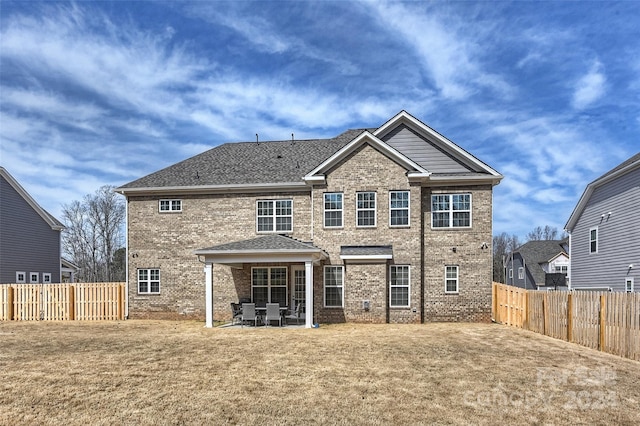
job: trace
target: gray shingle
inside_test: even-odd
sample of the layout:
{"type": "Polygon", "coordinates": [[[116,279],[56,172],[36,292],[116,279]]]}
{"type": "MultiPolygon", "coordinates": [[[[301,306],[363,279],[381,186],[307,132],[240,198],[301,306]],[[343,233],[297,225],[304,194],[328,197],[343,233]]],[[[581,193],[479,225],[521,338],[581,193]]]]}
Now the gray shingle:
{"type": "Polygon", "coordinates": [[[365,129],[356,129],[347,131],[332,139],[324,139],[284,141],[227,143],[121,186],[122,189],[133,188],[183,187],[213,185],[241,185],[246,184],[302,182],[302,177],[360,134],[365,129]]]}
{"type": "Polygon", "coordinates": [[[544,240],[530,241],[521,246],[515,251],[520,253],[524,260],[535,281],[539,285],[544,285],[545,279],[545,273],[540,264],[546,263],[557,255],[562,253],[568,256],[562,247],[561,244],[567,240],[564,240],[544,240]]]}
{"type": "Polygon", "coordinates": [[[197,250],[196,253],[201,252],[208,252],[206,253],[217,252],[221,253],[228,252],[244,252],[248,253],[266,251],[301,251],[306,252],[322,250],[310,243],[300,241],[284,235],[275,234],[262,236],[256,238],[238,241],[223,244],[197,250]]]}

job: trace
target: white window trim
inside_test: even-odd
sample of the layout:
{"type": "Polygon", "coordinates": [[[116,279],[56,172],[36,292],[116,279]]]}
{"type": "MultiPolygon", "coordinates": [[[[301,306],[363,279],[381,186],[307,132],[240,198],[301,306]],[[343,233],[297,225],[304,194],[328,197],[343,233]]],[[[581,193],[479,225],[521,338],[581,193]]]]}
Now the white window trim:
{"type": "Polygon", "coordinates": [[[323,195],[323,227],[331,229],[339,229],[344,227],[344,192],[324,192],[323,195]],[[340,194],[341,196],[341,208],[333,210],[326,210],[326,204],[325,195],[340,194]],[[328,226],[326,223],[326,211],[340,211],[341,225],[337,226],[328,226]]]}
{"type": "Polygon", "coordinates": [[[52,274],[50,273],[44,273],[42,274],[43,278],[42,279],[43,283],[47,284],[51,283],[52,274]]]}
{"type": "Polygon", "coordinates": [[[161,294],[161,272],[160,268],[140,268],[136,270],[137,286],[137,294],[147,295],[152,294],[161,294]],[[139,276],[141,270],[146,270],[148,279],[142,280],[147,282],[148,291],[144,292],[140,292],[140,274],[139,276]],[[157,281],[151,279],[151,270],[158,270],[158,292],[151,292],[151,281],[157,281]]]}
{"type": "Polygon", "coordinates": [[[343,265],[325,265],[323,269],[323,306],[326,308],[344,308],[344,300],[345,294],[344,287],[345,273],[343,265]],[[341,294],[341,305],[337,306],[333,305],[329,306],[326,305],[326,295],[327,283],[326,284],[327,275],[326,270],[330,268],[332,269],[337,268],[341,268],[341,284],[338,286],[330,286],[333,287],[338,287],[342,289],[341,294]]]}
{"type": "Polygon", "coordinates": [[[459,285],[460,287],[459,278],[459,271],[460,269],[458,265],[445,265],[444,272],[445,272],[444,277],[444,286],[445,294],[458,294],[459,292],[459,285]],[[447,268],[455,268],[456,272],[455,283],[456,283],[456,287],[455,291],[453,291],[447,290],[447,282],[450,278],[447,277],[447,268]]]}
{"type": "Polygon", "coordinates": [[[513,276],[513,269],[511,268],[509,268],[508,273],[508,278],[511,278],[512,280],[513,276]]]}
{"type": "Polygon", "coordinates": [[[255,222],[256,224],[256,233],[262,234],[285,233],[292,233],[294,225],[294,206],[293,199],[288,198],[286,199],[260,199],[256,200],[255,208],[256,216],[255,222]],[[272,230],[259,230],[259,225],[258,221],[259,217],[258,213],[259,209],[258,206],[260,202],[268,202],[272,204],[273,215],[269,216],[259,216],[262,217],[272,217],[272,230]],[[286,201],[290,202],[291,215],[276,215],[276,202],[281,202],[286,201]],[[277,217],[290,217],[291,219],[290,223],[291,223],[290,229],[286,230],[277,230],[277,217]]]}
{"type": "Polygon", "coordinates": [[[182,200],[180,199],[160,199],[158,202],[158,211],[161,213],[177,213],[182,212],[182,200]],[[162,209],[162,203],[164,202],[168,202],[169,208],[170,209],[162,209]],[[177,203],[179,208],[174,208],[174,203],[177,203]]]}
{"type": "Polygon", "coordinates": [[[374,191],[356,191],[356,201],[355,199],[356,206],[356,213],[355,217],[356,223],[356,228],[375,228],[377,225],[377,193],[374,191]],[[361,194],[373,194],[374,196],[373,201],[374,205],[373,209],[369,208],[358,208],[358,196],[361,194]],[[368,212],[373,211],[374,217],[373,216],[374,221],[374,225],[360,225],[358,222],[358,211],[368,212]]]}
{"type": "Polygon", "coordinates": [[[390,308],[407,308],[411,306],[411,269],[410,265],[390,265],[389,270],[389,276],[390,280],[389,285],[389,304],[390,308]],[[408,297],[406,305],[393,305],[391,302],[392,298],[391,293],[391,288],[407,288],[408,292],[408,297]],[[407,268],[407,285],[394,285],[391,280],[391,270],[398,267],[407,268]]]}
{"type": "Polygon", "coordinates": [[[266,303],[271,303],[271,288],[273,287],[280,288],[285,287],[285,300],[289,300],[289,271],[288,267],[284,266],[274,266],[268,267],[251,267],[251,296],[253,301],[253,291],[254,287],[267,287],[267,294],[268,302],[266,303]],[[286,282],[284,285],[271,285],[271,269],[284,269],[286,282]],[[254,285],[253,276],[253,271],[256,269],[267,269],[267,285],[254,285]]]}
{"type": "Polygon", "coordinates": [[[597,254],[599,250],[599,231],[597,226],[589,229],[589,234],[588,238],[589,244],[588,249],[589,254],[597,254]],[[591,251],[591,243],[595,241],[595,251],[591,251]],[[591,235],[594,230],[595,232],[595,240],[591,239],[591,235]]]}
{"type": "Polygon", "coordinates": [[[395,228],[410,227],[411,222],[410,218],[411,196],[411,192],[408,190],[394,190],[389,192],[389,225],[391,228],[395,228]],[[406,208],[391,208],[391,193],[407,193],[408,195],[407,202],[408,204],[406,208]],[[397,211],[404,210],[407,209],[407,224],[397,225],[392,225],[391,220],[391,211],[397,211]]]}
{"type": "Polygon", "coordinates": [[[33,284],[35,283],[39,283],[39,273],[37,272],[30,272],[29,275],[29,283],[33,284]],[[35,274],[36,279],[34,280],[33,278],[35,274]]]}
{"type": "Polygon", "coordinates": [[[634,279],[633,277],[629,277],[625,279],[625,292],[631,293],[634,292],[634,279]],[[630,283],[630,288],[629,286],[630,283]]]}
{"type": "Polygon", "coordinates": [[[525,271],[524,272],[524,267],[519,267],[518,270],[518,279],[520,280],[524,279],[525,271]]]}
{"type": "MultiPolygon", "coordinates": [[[[468,229],[472,228],[473,206],[473,198],[472,193],[464,192],[466,193],[435,193],[431,194],[431,230],[458,229],[468,229]],[[450,207],[448,211],[449,213],[449,226],[443,227],[435,227],[433,218],[435,211],[433,211],[433,196],[446,196],[451,197],[455,195],[469,195],[469,226],[453,226],[453,212],[467,212],[467,210],[453,210],[453,203],[450,197],[449,203],[450,207]]],[[[440,210],[436,212],[445,212],[440,210]]]]}
{"type": "Polygon", "coordinates": [[[27,275],[25,271],[16,271],[16,283],[26,283],[26,277],[27,275]],[[19,276],[21,273],[23,277],[20,281],[19,276]]]}

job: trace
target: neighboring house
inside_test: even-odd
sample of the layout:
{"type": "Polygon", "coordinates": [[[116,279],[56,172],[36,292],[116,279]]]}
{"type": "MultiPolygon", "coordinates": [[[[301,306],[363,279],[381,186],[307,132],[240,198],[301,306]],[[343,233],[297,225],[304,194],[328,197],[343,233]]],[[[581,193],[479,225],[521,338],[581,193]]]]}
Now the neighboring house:
{"type": "Polygon", "coordinates": [[[64,225],[43,209],[8,172],[5,168],[0,167],[0,283],[59,283],[61,279],[61,233],[64,225]]]}
{"type": "Polygon", "coordinates": [[[640,152],[592,182],[588,184],[565,227],[570,236],[571,264],[570,269],[572,289],[608,290],[613,291],[639,291],[640,281],[640,152]]]}
{"type": "Polygon", "coordinates": [[[61,258],[61,282],[66,283],[72,283],[76,282],[76,276],[79,270],[79,267],[70,261],[64,258],[61,258]]]}
{"type": "Polygon", "coordinates": [[[567,289],[569,262],[568,239],[563,240],[545,240],[529,241],[507,255],[505,260],[506,284],[528,289],[567,289]]]}
{"type": "Polygon", "coordinates": [[[492,189],[503,176],[403,110],[377,129],[350,130],[332,139],[237,143],[227,143],[115,189],[127,197],[128,229],[128,314],[131,318],[192,316],[206,319],[206,324],[231,318],[230,303],[245,298],[260,304],[275,302],[290,306],[305,305],[304,317],[307,328],[315,322],[365,322],[418,323],[428,321],[489,321],[491,308],[492,257],[492,189]]]}

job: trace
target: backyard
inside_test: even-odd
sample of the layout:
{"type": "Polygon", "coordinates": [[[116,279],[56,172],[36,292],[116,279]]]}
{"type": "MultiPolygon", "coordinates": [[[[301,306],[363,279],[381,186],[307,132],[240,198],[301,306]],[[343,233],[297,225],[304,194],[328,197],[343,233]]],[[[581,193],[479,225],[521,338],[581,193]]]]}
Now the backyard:
{"type": "Polygon", "coordinates": [[[640,424],[640,363],[525,331],[494,324],[356,325],[352,324],[322,325],[317,329],[265,327],[204,328],[202,322],[138,321],[112,322],[0,322],[0,424],[240,424],[244,425],[359,424],[640,424]]]}

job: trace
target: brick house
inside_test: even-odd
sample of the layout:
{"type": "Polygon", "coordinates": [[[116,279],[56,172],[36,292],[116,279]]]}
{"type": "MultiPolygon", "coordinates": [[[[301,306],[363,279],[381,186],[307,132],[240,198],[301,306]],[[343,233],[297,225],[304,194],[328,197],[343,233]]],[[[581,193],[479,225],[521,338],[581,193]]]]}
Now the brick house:
{"type": "Polygon", "coordinates": [[[318,322],[420,323],[434,321],[486,321],[490,320],[492,267],[492,189],[503,176],[403,110],[377,129],[350,130],[332,139],[300,140],[224,144],[116,189],[127,197],[128,237],[128,315],[132,318],[204,318],[208,327],[215,320],[231,319],[230,303],[245,298],[257,303],[278,302],[282,305],[303,305],[306,327],[318,322]]]}

